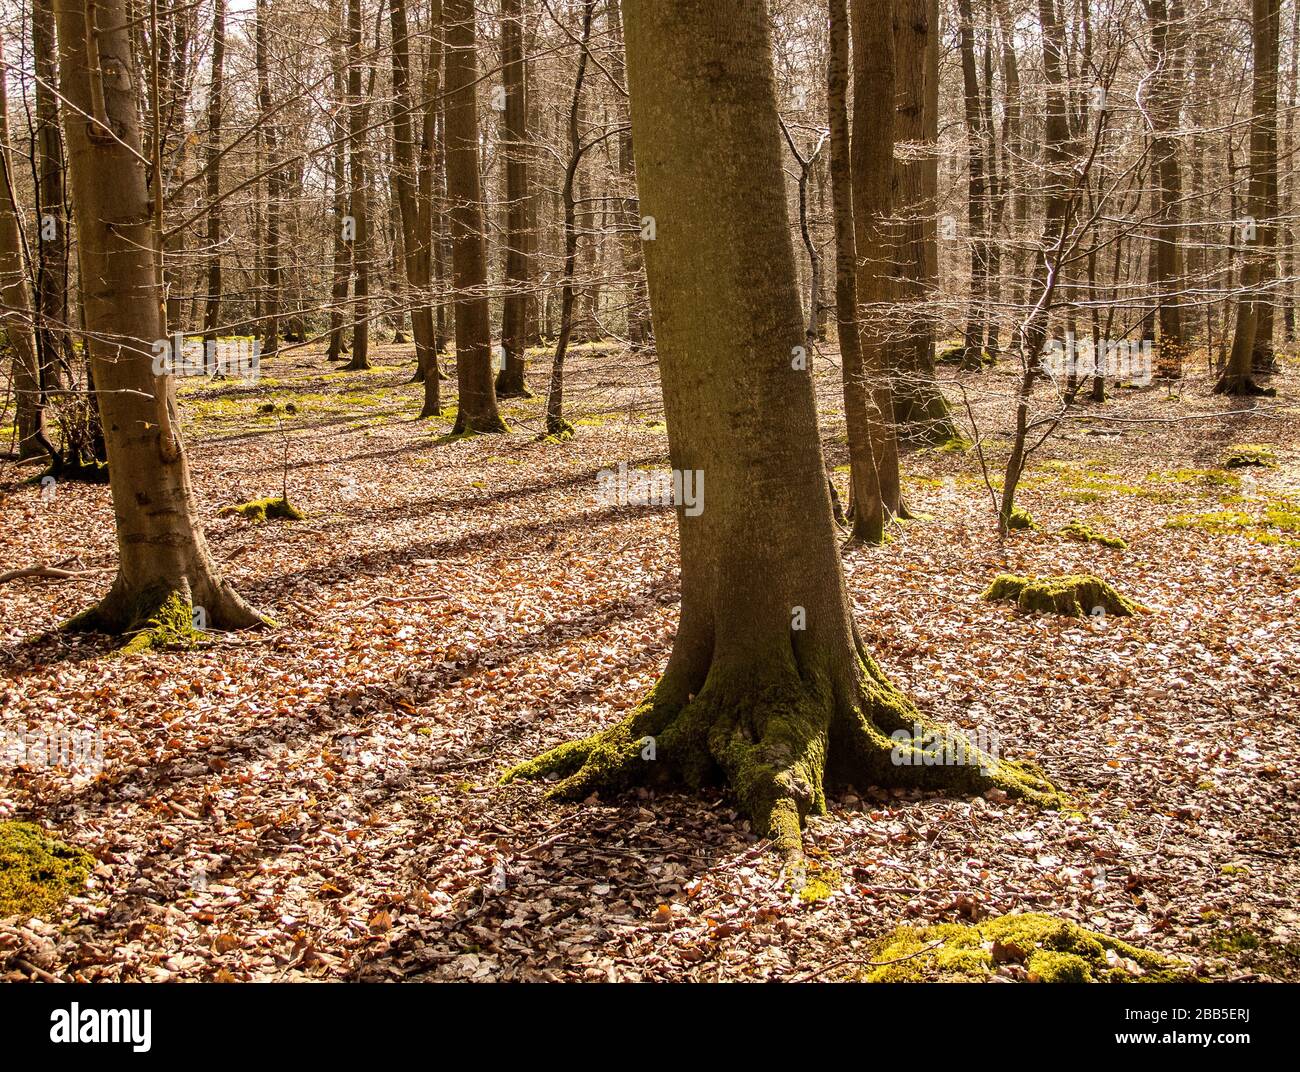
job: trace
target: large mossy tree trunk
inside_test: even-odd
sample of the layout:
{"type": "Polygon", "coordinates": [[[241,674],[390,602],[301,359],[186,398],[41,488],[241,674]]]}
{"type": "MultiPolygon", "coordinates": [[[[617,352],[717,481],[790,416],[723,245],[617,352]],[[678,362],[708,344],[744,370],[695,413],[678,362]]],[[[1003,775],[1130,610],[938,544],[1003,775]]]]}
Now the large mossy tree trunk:
{"type": "Polygon", "coordinates": [[[106,598],[67,626],[119,634],[145,629],[165,613],[190,626],[190,607],[203,607],[210,626],[246,628],[262,620],[221,576],[199,525],[187,458],[175,430],[174,387],[169,376],[156,376],[154,343],[165,336],[157,256],[141,142],[127,0],[99,0],[94,9],[97,32],[88,31],[86,6],[78,0],[56,0],[64,123],[72,197],[77,228],[85,328],[95,389],[106,440],[119,555],[118,574],[106,598]]]}
{"type": "Polygon", "coordinates": [[[453,434],[504,432],[508,430],[498,411],[492,367],[486,245],[478,145],[479,133],[477,95],[478,81],[475,8],[473,0],[444,0],[444,12],[447,182],[451,224],[453,280],[456,292],[455,313],[458,395],[458,410],[453,434]]]}
{"type": "Polygon", "coordinates": [[[646,244],[647,269],[673,470],[707,476],[704,509],[692,517],[679,507],[682,605],[679,628],[663,678],[627,720],[587,740],[569,743],[509,773],[508,778],[561,776],[552,792],[570,800],[637,782],[668,782],[694,788],[722,779],[756,827],[788,851],[798,851],[802,817],[825,810],[827,783],[952,785],[972,789],[993,783],[1049,800],[1052,789],[1036,776],[1009,764],[954,766],[897,763],[891,733],[921,721],[914,708],[884,677],[864,649],[851,618],[822,460],[811,374],[791,357],[805,340],[785,191],[765,0],[666,0],[627,5],[624,16],[641,209],[657,221],[657,239],[646,244]]]}

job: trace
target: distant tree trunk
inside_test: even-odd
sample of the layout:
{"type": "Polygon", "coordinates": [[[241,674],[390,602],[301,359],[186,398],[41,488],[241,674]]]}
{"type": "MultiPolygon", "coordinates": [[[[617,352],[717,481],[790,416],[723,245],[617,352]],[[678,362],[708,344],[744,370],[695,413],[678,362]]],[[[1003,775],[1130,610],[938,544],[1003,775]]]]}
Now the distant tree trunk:
{"type": "Polygon", "coordinates": [[[347,108],[345,77],[346,60],[344,48],[340,46],[332,49],[332,97],[333,109],[330,131],[333,144],[331,179],[333,187],[334,226],[333,247],[333,265],[327,361],[342,361],[345,349],[344,326],[351,271],[352,244],[347,235],[352,229],[346,218],[349,214],[349,199],[347,193],[346,124],[343,118],[347,108]]]}
{"type": "MultiPolygon", "coordinates": [[[[439,117],[442,98],[442,15],[441,0],[430,0],[430,44],[425,57],[424,98],[417,190],[418,202],[418,231],[426,250],[425,272],[428,282],[438,293],[436,315],[431,312],[428,324],[431,331],[430,352],[424,372],[424,397],[420,419],[441,415],[441,379],[440,357],[445,345],[445,302],[442,296],[444,273],[441,252],[441,229],[443,186],[440,176],[439,117]]],[[[427,288],[422,300],[427,304],[433,299],[427,288]]]]}
{"type": "Polygon", "coordinates": [[[963,368],[982,369],[984,358],[984,325],[988,315],[988,237],[986,231],[985,143],[988,133],[985,128],[976,66],[973,18],[971,0],[958,0],[959,37],[968,156],[968,206],[970,233],[970,269],[971,281],[962,362],[963,368]]]}
{"type": "Polygon", "coordinates": [[[211,62],[211,74],[207,106],[208,138],[206,161],[206,195],[208,203],[207,224],[208,265],[203,327],[205,342],[215,342],[218,334],[223,283],[222,272],[221,147],[224,87],[224,61],[226,34],[226,15],[225,0],[214,0],[214,29],[211,62]]]}
{"type": "MultiPolygon", "coordinates": [[[[635,182],[633,143],[629,100],[623,93],[616,96],[618,121],[626,127],[618,138],[618,172],[624,195],[621,202],[620,249],[626,294],[628,335],[633,351],[652,345],[652,334],[641,244],[641,217],[635,182]]],[[[625,81],[625,56],[620,0],[608,0],[607,9],[611,31],[612,45],[609,65],[615,81],[622,85],[625,81]]]]}
{"type": "Polygon", "coordinates": [[[265,179],[266,198],[265,279],[264,318],[260,326],[261,356],[264,360],[278,353],[281,298],[280,231],[281,199],[281,171],[273,163],[278,152],[277,125],[271,121],[272,101],[269,80],[267,48],[267,22],[269,15],[269,0],[256,0],[255,50],[258,102],[260,117],[258,128],[262,146],[261,165],[270,168],[265,179]]]}
{"type": "Polygon", "coordinates": [[[828,109],[830,133],[830,170],[836,251],[836,310],[849,446],[853,539],[871,543],[883,543],[889,516],[882,497],[877,452],[884,450],[890,414],[881,412],[869,391],[869,373],[864,362],[858,316],[858,259],[856,241],[851,145],[847,99],[849,76],[849,18],[845,0],[829,0],[830,30],[828,66],[828,109]]]}
{"type": "Polygon", "coordinates": [[[494,386],[499,397],[532,397],[526,378],[526,315],[527,293],[532,284],[532,269],[528,236],[529,164],[526,69],[524,59],[521,0],[501,0],[501,58],[505,92],[505,104],[501,137],[505,160],[507,213],[505,277],[508,290],[504,300],[501,343],[505,361],[494,386]]]}
{"type": "Polygon", "coordinates": [[[569,160],[562,187],[565,245],[560,326],[554,354],[547,403],[547,432],[553,436],[561,436],[572,431],[572,426],[564,419],[564,374],[567,351],[574,327],[575,289],[573,280],[577,261],[579,236],[576,224],[575,179],[582,160],[584,147],[581,138],[580,118],[584,83],[589,56],[588,46],[594,14],[595,0],[584,0],[579,55],[572,100],[569,112],[569,160]]]}
{"type": "MultiPolygon", "coordinates": [[[[851,168],[857,264],[857,297],[869,309],[861,324],[862,374],[846,384],[846,391],[863,391],[865,396],[854,404],[866,408],[870,419],[859,431],[867,433],[881,503],[891,516],[907,517],[902,501],[897,440],[892,420],[893,406],[889,373],[896,363],[896,342],[892,323],[896,294],[894,275],[902,247],[893,216],[893,174],[894,108],[878,106],[881,101],[894,101],[895,79],[893,32],[893,0],[852,0],[853,82],[854,97],[851,168]]],[[[880,539],[873,522],[863,532],[864,538],[880,539]]]]}
{"type": "Polygon", "coordinates": [[[1278,241],[1283,251],[1281,270],[1286,283],[1279,299],[1283,314],[1284,340],[1288,345],[1296,341],[1296,293],[1297,244],[1300,244],[1300,228],[1297,224],[1297,214],[1300,210],[1300,198],[1297,194],[1297,174],[1295,166],[1298,151],[1295,120],[1300,88],[1300,3],[1293,2],[1290,41],[1290,54],[1285,135],[1285,158],[1291,162],[1287,188],[1286,210],[1287,224],[1279,229],[1278,241]]]}
{"type": "Polygon", "coordinates": [[[34,0],[32,11],[33,54],[37,80],[34,90],[36,117],[37,192],[39,249],[36,294],[37,310],[37,347],[43,387],[47,389],[64,388],[71,375],[73,352],[68,296],[69,288],[68,230],[65,206],[63,144],[57,105],[57,51],[52,0],[34,0]],[[48,237],[47,221],[52,223],[52,237],[48,237]]]}
{"type": "Polygon", "coordinates": [[[369,345],[371,250],[369,210],[369,156],[366,144],[367,99],[362,97],[363,35],[361,16],[361,0],[348,0],[348,88],[350,179],[350,213],[354,232],[351,244],[354,279],[354,300],[351,310],[353,329],[352,357],[346,368],[350,370],[365,370],[372,367],[368,357],[369,345]]]}
{"type": "Polygon", "coordinates": [[[479,165],[478,136],[476,22],[474,0],[445,0],[446,153],[453,250],[457,365],[459,395],[454,434],[503,432],[508,430],[499,413],[493,384],[486,250],[479,165]]]}
{"type": "Polygon", "coordinates": [[[894,363],[892,384],[894,420],[898,438],[914,442],[936,444],[960,438],[937,382],[934,356],[934,317],[929,308],[936,295],[938,268],[937,245],[937,125],[938,121],[937,56],[938,16],[936,0],[898,0],[894,34],[898,98],[895,120],[895,140],[924,147],[918,159],[895,159],[895,187],[905,219],[901,228],[896,297],[904,306],[905,321],[899,332],[898,346],[893,348],[894,363]]]}
{"type": "MultiPolygon", "coordinates": [[[[1248,214],[1255,222],[1255,233],[1244,254],[1232,347],[1227,364],[1215,387],[1215,393],[1235,395],[1257,395],[1264,392],[1251,378],[1256,356],[1262,352],[1258,337],[1263,318],[1263,309],[1272,298],[1262,291],[1272,244],[1272,230],[1265,225],[1269,194],[1269,172],[1276,169],[1276,141],[1274,136],[1276,120],[1276,78],[1278,47],[1279,0],[1253,0],[1251,32],[1253,59],[1252,106],[1250,126],[1250,172],[1247,202],[1248,214]]],[[[1271,337],[1264,343],[1271,352],[1271,337]]]]}
{"type": "Polygon", "coordinates": [[[431,235],[419,196],[410,78],[410,49],[405,0],[389,0],[392,42],[393,122],[393,163],[392,176],[400,217],[404,270],[407,286],[404,290],[401,308],[409,308],[416,351],[416,381],[424,382],[434,364],[434,322],[429,300],[431,265],[431,235]]]}
{"type": "Polygon", "coordinates": [[[39,439],[45,435],[44,402],[35,333],[33,329],[33,306],[29,290],[27,264],[16,194],[17,188],[9,137],[7,91],[8,66],[3,61],[3,42],[0,38],[0,168],[3,172],[0,188],[0,319],[12,357],[19,458],[35,457],[44,451],[39,439]]]}
{"type": "Polygon", "coordinates": [[[1252,117],[1252,182],[1257,168],[1261,169],[1256,238],[1259,249],[1255,333],[1252,352],[1252,366],[1255,371],[1267,374],[1277,370],[1277,361],[1273,343],[1274,329],[1274,307],[1277,293],[1278,271],[1278,95],[1277,91],[1281,0],[1269,0],[1264,16],[1252,20],[1252,42],[1257,37],[1255,22],[1261,22],[1260,42],[1255,48],[1255,63],[1263,65],[1263,69],[1256,68],[1253,109],[1259,118],[1258,134],[1260,141],[1257,161],[1254,143],[1256,128],[1252,117]]]}
{"type": "MultiPolygon", "coordinates": [[[[948,785],[977,790],[996,782],[1018,793],[1050,800],[1051,788],[1007,763],[938,766],[911,756],[901,765],[890,734],[923,720],[868,656],[850,613],[824,472],[811,373],[792,367],[790,355],[806,338],[785,194],[766,0],[711,0],[702,3],[630,3],[626,10],[627,54],[642,206],[662,224],[646,255],[673,470],[708,475],[707,509],[692,513],[678,503],[683,601],[680,624],[663,677],[630,717],[597,736],[566,745],[512,772],[513,777],[561,776],[550,793],[572,800],[642,782],[674,782],[696,789],[723,780],[758,832],[789,854],[799,853],[801,819],[825,812],[827,785],[948,785]]],[[[952,734],[938,729],[936,738],[952,746],[952,734]]]]}
{"type": "Polygon", "coordinates": [[[163,611],[190,621],[191,607],[203,607],[208,625],[241,629],[261,619],[220,575],[199,526],[187,459],[176,430],[171,377],[154,375],[154,342],[164,338],[165,325],[157,266],[160,253],[150,216],[136,95],[138,86],[127,27],[131,24],[126,0],[99,0],[90,11],[80,0],[55,0],[60,56],[60,90],[68,104],[64,117],[82,277],[97,284],[82,291],[85,325],[99,407],[106,436],[119,556],[118,575],[104,600],[68,623],[68,627],[124,634],[144,628],[163,611]]]}
{"type": "Polygon", "coordinates": [[[1184,286],[1182,215],[1183,184],[1176,135],[1182,103],[1184,62],[1184,14],[1180,0],[1147,0],[1147,12],[1151,30],[1153,64],[1159,72],[1154,82],[1151,112],[1154,129],[1152,147],[1158,203],[1156,243],[1152,252],[1156,291],[1158,295],[1159,347],[1159,365],[1162,376],[1181,378],[1185,342],[1178,293],[1184,286]]]}

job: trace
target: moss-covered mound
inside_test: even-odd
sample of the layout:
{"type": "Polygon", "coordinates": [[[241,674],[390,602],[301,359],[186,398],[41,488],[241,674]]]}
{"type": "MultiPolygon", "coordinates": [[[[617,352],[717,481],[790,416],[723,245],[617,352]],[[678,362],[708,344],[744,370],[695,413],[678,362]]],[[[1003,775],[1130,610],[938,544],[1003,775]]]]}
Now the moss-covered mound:
{"type": "Polygon", "coordinates": [[[1014,507],[1007,520],[1007,529],[1015,531],[1032,530],[1038,527],[1032,515],[1022,507],[1014,507]]]}
{"type": "Polygon", "coordinates": [[[1092,575],[1086,574],[1039,578],[1000,573],[982,596],[988,601],[1013,600],[1022,610],[1058,614],[1073,617],[1082,617],[1099,613],[1099,609],[1107,615],[1128,616],[1145,609],[1121,594],[1108,583],[1092,575]]]}
{"type": "Polygon", "coordinates": [[[84,852],[49,838],[35,824],[19,822],[0,822],[0,917],[15,915],[26,917],[46,915],[55,909],[67,898],[83,889],[94,863],[93,858],[84,852]]]}
{"type": "Polygon", "coordinates": [[[1276,468],[1278,464],[1276,456],[1272,448],[1264,445],[1250,444],[1241,444],[1230,447],[1223,463],[1224,468],[1230,469],[1251,467],[1270,468],[1276,468]]]}
{"type": "Polygon", "coordinates": [[[1128,546],[1127,542],[1122,538],[1108,534],[1093,528],[1085,522],[1074,520],[1060,530],[1060,534],[1070,539],[1081,542],[1094,543],[1107,547],[1120,550],[1126,550],[1128,546]]]}
{"type": "Polygon", "coordinates": [[[1014,966],[1026,981],[1075,983],[1096,982],[1169,981],[1186,978],[1186,970],[1179,962],[1086,929],[1074,923],[1043,914],[1032,913],[1002,916],[976,925],[942,924],[918,928],[904,925],[876,944],[870,958],[876,966],[864,975],[868,982],[978,981],[986,979],[1003,964],[1014,966]]]}
{"type": "Polygon", "coordinates": [[[239,516],[252,521],[263,522],[269,520],[303,521],[305,515],[295,507],[285,497],[271,497],[225,507],[219,511],[219,517],[239,516]]]}

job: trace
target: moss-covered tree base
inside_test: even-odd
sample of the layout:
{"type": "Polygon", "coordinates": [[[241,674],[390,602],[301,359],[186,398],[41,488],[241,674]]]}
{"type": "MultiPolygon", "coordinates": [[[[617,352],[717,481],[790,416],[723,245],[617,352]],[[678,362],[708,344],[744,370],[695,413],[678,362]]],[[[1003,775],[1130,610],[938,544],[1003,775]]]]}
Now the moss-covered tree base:
{"type": "Polygon", "coordinates": [[[1003,965],[1012,966],[1025,981],[1055,983],[1174,981],[1187,978],[1190,969],[1176,961],[1086,929],[1073,922],[1042,914],[1030,913],[1003,916],[974,925],[942,924],[925,927],[902,926],[876,944],[869,958],[875,966],[864,974],[867,982],[914,982],[977,981],[989,978],[1003,965]]]}
{"type": "Polygon", "coordinates": [[[1059,531],[1061,535],[1078,542],[1093,543],[1113,549],[1120,550],[1126,550],[1129,546],[1124,539],[1106,533],[1096,529],[1084,522],[1076,520],[1070,522],[1059,531]]]}
{"type": "Polygon", "coordinates": [[[1041,577],[999,574],[983,594],[984,600],[995,601],[1004,600],[1016,602],[1020,609],[1029,612],[1053,613],[1071,617],[1083,617],[1103,612],[1107,615],[1128,616],[1146,609],[1121,594],[1107,582],[1088,574],[1041,577]]]}
{"type": "Polygon", "coordinates": [[[222,583],[216,587],[206,581],[198,598],[194,597],[188,580],[175,588],[160,583],[134,595],[127,594],[120,579],[102,601],[64,623],[60,628],[64,632],[90,632],[125,638],[125,644],[117,654],[127,655],[156,650],[189,650],[202,642],[208,629],[245,629],[260,626],[274,626],[276,622],[252,609],[232,588],[222,583]]]}
{"type": "Polygon", "coordinates": [[[576,801],[598,792],[617,792],[638,784],[674,786],[697,791],[708,785],[727,784],[757,832],[772,839],[780,850],[795,855],[801,848],[801,824],[806,815],[826,813],[826,787],[898,786],[977,793],[995,788],[1051,807],[1061,803],[1058,792],[1037,769],[980,752],[964,736],[925,720],[870,659],[862,654],[854,674],[839,675],[773,671],[765,681],[743,671],[729,672],[715,665],[699,694],[683,696],[667,675],[628,718],[597,735],[563,745],[507,772],[502,780],[551,780],[550,798],[576,801]]]}
{"type": "Polygon", "coordinates": [[[18,915],[25,918],[48,915],[70,896],[82,891],[94,865],[94,859],[83,851],[49,838],[37,825],[21,822],[0,822],[0,917],[18,915]]]}
{"type": "Polygon", "coordinates": [[[954,421],[949,404],[936,384],[924,383],[904,383],[897,385],[893,395],[895,421],[899,442],[911,446],[935,448],[967,443],[954,421]]]}
{"type": "Polygon", "coordinates": [[[250,521],[263,522],[270,520],[301,521],[306,516],[295,507],[284,497],[268,497],[222,508],[219,512],[220,517],[238,516],[250,521]]]}

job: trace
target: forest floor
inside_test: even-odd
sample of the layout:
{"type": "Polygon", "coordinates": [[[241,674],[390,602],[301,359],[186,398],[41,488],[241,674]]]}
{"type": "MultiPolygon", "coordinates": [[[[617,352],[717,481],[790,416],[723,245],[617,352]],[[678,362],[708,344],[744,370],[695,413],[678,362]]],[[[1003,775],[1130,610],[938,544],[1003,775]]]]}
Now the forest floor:
{"type": "MultiPolygon", "coordinates": [[[[806,832],[807,881],[795,881],[718,793],[698,797],[650,792],[567,805],[543,802],[537,786],[497,787],[507,766],[622,718],[663,669],[678,613],[676,526],[671,510],[603,505],[595,474],[606,467],[665,467],[667,446],[652,360],[593,348],[571,360],[576,437],[564,444],[541,440],[542,399],[504,404],[513,435],[449,441],[450,419],[420,423],[409,347],[382,347],[371,373],[333,370],[313,348],[268,361],[261,383],[186,384],[182,397],[203,521],[212,550],[244,595],[277,619],[277,629],[219,636],[193,649],[118,657],[107,637],[60,635],[54,627],[107,590],[116,553],[108,488],[66,484],[46,499],[12,463],[0,463],[0,570],[63,561],[104,572],[69,581],[23,580],[0,587],[0,732],[79,728],[103,736],[103,770],[31,764],[0,769],[0,819],[32,819],[96,858],[89,888],[48,920],[0,919],[0,978],[152,980],[375,979],[845,979],[861,975],[877,940],[901,923],[969,922],[1016,911],[1049,912],[1183,960],[1203,978],[1300,980],[1299,633],[1300,391],[1293,373],[1275,379],[1280,397],[1236,403],[1212,397],[1203,371],[1183,384],[1181,399],[1160,385],[1081,409],[1033,458],[1020,500],[1040,526],[1000,543],[976,452],[911,452],[903,462],[914,520],[885,547],[850,550],[844,562],[860,628],[888,674],[933,717],[968,730],[995,729],[1002,755],[1034,759],[1072,798],[1070,810],[1045,811],[1013,801],[874,791],[838,796],[806,832]],[[1035,616],[979,597],[996,573],[1096,572],[1150,609],[1132,619],[1035,616]],[[220,507],[280,492],[286,461],[289,497],[307,516],[296,524],[217,517],[220,507]],[[1058,531],[1078,519],[1128,540],[1127,551],[1069,540],[1058,531]],[[1224,469],[1232,445],[1272,445],[1277,468],[1224,469]]],[[[1001,464],[1015,378],[1010,367],[961,375],[992,460],[1001,464]]],[[[847,462],[833,356],[818,363],[828,464],[847,462]]]]}

